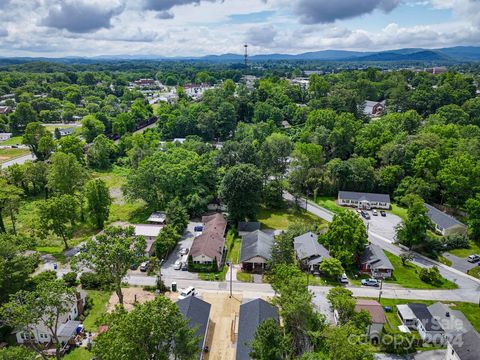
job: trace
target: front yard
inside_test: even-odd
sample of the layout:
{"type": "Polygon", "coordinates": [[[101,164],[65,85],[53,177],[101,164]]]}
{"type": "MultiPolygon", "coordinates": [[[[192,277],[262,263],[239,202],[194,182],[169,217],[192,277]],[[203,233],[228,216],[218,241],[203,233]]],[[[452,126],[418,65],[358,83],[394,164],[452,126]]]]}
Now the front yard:
{"type": "Polygon", "coordinates": [[[262,229],[279,230],[286,230],[292,224],[299,221],[313,223],[326,224],[323,220],[311,214],[301,210],[297,210],[293,208],[277,209],[268,209],[262,208],[259,213],[257,219],[262,225],[262,229]]]}
{"type": "Polygon", "coordinates": [[[473,254],[480,254],[480,244],[478,244],[472,241],[469,242],[470,247],[468,248],[464,248],[449,250],[448,252],[456,256],[461,258],[465,258],[473,254]]]}

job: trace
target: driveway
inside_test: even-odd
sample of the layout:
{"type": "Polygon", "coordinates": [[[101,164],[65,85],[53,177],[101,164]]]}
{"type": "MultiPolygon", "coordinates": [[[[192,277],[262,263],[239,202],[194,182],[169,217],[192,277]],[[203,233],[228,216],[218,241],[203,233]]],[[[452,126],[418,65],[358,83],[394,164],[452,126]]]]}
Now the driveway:
{"type": "Polygon", "coordinates": [[[472,263],[468,262],[466,258],[461,258],[451,254],[447,252],[443,253],[443,255],[445,258],[449,259],[452,263],[451,267],[458,270],[467,273],[469,272],[467,271],[478,266],[478,263],[472,263]]]}

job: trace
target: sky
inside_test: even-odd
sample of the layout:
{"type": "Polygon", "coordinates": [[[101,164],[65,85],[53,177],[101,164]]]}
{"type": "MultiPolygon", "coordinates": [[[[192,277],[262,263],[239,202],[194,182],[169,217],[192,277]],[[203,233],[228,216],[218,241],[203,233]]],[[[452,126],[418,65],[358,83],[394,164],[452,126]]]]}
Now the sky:
{"type": "Polygon", "coordinates": [[[284,53],[295,54],[328,49],[366,51],[374,51],[414,47],[433,48],[463,45],[480,45],[480,0],[0,0],[0,56],[40,56],[47,57],[117,55],[142,56],[201,56],[210,54],[243,53],[243,43],[248,43],[250,54],[284,53]]]}

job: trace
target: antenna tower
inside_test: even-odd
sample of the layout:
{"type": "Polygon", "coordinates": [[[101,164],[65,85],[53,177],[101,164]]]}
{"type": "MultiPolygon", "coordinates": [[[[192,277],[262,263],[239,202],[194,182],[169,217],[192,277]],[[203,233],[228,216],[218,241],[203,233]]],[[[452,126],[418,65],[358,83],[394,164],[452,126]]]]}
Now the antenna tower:
{"type": "Polygon", "coordinates": [[[244,63],[246,67],[248,63],[248,44],[245,44],[244,47],[245,51],[244,52],[244,63]]]}

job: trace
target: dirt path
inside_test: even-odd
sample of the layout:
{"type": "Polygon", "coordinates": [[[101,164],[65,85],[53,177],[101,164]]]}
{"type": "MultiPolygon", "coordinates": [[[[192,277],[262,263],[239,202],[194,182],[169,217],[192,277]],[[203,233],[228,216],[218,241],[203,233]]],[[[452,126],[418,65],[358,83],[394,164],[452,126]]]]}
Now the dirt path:
{"type": "Polygon", "coordinates": [[[240,306],[242,299],[242,295],[237,293],[231,298],[226,294],[210,293],[204,293],[202,299],[211,304],[210,322],[208,332],[208,336],[206,344],[209,348],[209,352],[204,355],[204,360],[235,360],[236,344],[231,338],[232,330],[232,322],[236,331],[238,324],[238,317],[240,306]]]}

